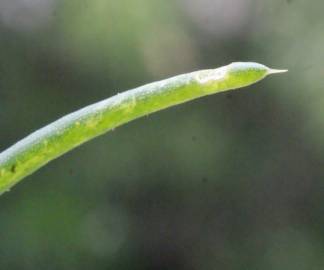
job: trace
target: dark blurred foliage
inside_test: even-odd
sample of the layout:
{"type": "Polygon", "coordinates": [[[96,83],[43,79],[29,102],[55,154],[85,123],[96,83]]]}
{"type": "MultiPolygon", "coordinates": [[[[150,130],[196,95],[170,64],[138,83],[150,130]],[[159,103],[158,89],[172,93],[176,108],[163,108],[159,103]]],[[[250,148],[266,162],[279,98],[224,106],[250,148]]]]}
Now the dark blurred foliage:
{"type": "Polygon", "coordinates": [[[211,96],[146,117],[122,127],[75,150],[45,167],[0,198],[0,269],[176,269],[180,270],[191,269],[262,269],[303,270],[324,268],[324,95],[323,83],[324,37],[324,1],[278,0],[270,1],[236,0],[118,0],[0,0],[0,150],[4,149],[36,129],[76,109],[133,87],[173,75],[200,69],[216,67],[235,61],[256,61],[275,68],[289,68],[289,74],[272,77],[247,89],[211,96]]]}

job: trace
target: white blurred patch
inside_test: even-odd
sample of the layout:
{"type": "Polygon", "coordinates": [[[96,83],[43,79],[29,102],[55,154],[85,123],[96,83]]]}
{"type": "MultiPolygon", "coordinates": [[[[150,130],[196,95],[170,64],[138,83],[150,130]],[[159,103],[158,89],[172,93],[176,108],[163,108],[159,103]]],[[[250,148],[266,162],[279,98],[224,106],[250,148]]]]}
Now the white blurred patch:
{"type": "Polygon", "coordinates": [[[146,33],[145,39],[141,45],[143,55],[147,69],[152,75],[158,78],[165,76],[191,70],[196,66],[197,50],[193,39],[183,31],[175,28],[165,28],[161,27],[154,31],[146,33]]]}
{"type": "Polygon", "coordinates": [[[179,0],[180,3],[196,25],[198,26],[201,31],[210,36],[215,36],[221,38],[235,35],[246,31],[246,27],[250,20],[252,5],[251,0],[179,0]]]}
{"type": "Polygon", "coordinates": [[[92,213],[91,211],[87,217],[86,215],[84,222],[80,226],[80,231],[85,247],[95,255],[99,257],[106,257],[112,255],[119,251],[122,246],[126,240],[129,231],[128,226],[129,225],[127,217],[127,213],[124,212],[124,209],[118,208],[111,208],[105,204],[101,209],[94,210],[92,213]]]}
{"type": "Polygon", "coordinates": [[[0,0],[0,22],[5,25],[9,28],[21,31],[28,31],[38,29],[46,26],[53,13],[54,5],[57,0],[0,0]]]}

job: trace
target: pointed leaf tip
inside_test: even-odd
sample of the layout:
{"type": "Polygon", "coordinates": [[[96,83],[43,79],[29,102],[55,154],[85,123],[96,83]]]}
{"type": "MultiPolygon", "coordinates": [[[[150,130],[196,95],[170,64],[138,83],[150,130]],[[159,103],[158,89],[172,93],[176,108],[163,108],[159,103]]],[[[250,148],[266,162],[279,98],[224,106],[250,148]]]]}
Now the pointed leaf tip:
{"type": "Polygon", "coordinates": [[[268,74],[271,74],[284,73],[289,71],[286,69],[269,69],[268,74]]]}

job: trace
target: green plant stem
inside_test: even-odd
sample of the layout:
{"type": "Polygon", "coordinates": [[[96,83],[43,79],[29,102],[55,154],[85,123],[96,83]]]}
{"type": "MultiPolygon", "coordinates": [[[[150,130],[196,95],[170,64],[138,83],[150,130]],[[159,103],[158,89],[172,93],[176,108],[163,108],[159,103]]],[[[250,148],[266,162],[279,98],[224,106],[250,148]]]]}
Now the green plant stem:
{"type": "Polygon", "coordinates": [[[142,86],[116,95],[112,97],[79,110],[64,117],[38,130],[12,146],[0,154],[0,194],[8,190],[15,184],[49,162],[85,142],[134,119],[199,97],[249,85],[262,79],[268,74],[280,72],[256,63],[233,63],[222,68],[192,72],[142,86]]]}

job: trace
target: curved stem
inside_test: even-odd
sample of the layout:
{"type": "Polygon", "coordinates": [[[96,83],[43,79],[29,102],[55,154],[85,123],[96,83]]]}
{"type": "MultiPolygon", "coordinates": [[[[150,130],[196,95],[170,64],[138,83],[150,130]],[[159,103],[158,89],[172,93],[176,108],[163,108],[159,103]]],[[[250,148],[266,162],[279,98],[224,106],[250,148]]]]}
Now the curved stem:
{"type": "Polygon", "coordinates": [[[116,127],[140,117],[162,109],[207,95],[249,85],[265,77],[274,71],[264,66],[256,63],[233,63],[222,68],[192,72],[149,84],[130,90],[84,108],[68,115],[38,130],[12,146],[0,154],[0,194],[8,190],[15,184],[47,163],[79,145],[116,127]]]}

